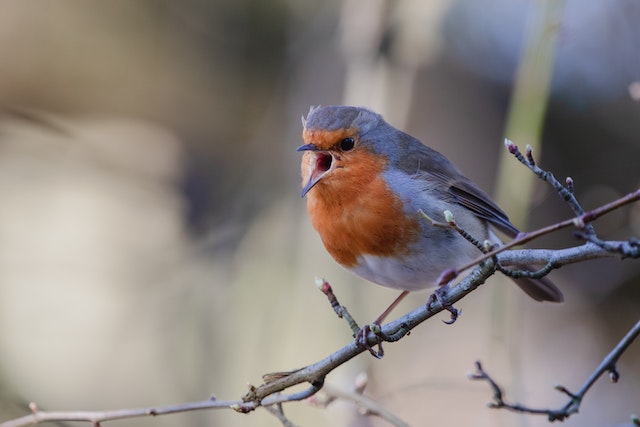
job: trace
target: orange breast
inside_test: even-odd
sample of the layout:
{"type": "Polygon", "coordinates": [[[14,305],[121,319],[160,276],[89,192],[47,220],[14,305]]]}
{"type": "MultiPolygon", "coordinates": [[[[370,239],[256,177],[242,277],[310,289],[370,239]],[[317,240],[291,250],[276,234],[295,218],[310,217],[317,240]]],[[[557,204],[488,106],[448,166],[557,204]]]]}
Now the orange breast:
{"type": "Polygon", "coordinates": [[[366,152],[362,151],[357,153],[357,158],[351,159],[346,167],[334,170],[331,174],[324,177],[308,194],[308,209],[313,225],[319,233],[327,250],[337,262],[348,268],[357,266],[358,257],[365,254],[379,256],[400,256],[406,253],[410,244],[420,237],[420,225],[418,215],[408,216],[404,214],[402,202],[386,185],[380,174],[386,164],[385,159],[366,152]]]}

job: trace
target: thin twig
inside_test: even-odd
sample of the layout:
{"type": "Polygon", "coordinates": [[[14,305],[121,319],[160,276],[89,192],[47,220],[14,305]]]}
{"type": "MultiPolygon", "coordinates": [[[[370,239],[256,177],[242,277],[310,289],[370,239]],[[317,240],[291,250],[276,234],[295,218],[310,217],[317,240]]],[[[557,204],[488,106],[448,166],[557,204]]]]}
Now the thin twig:
{"type": "Polygon", "coordinates": [[[326,296],[332,307],[334,311],[339,318],[343,318],[348,324],[351,330],[354,337],[357,335],[360,330],[360,328],[349,312],[346,307],[340,304],[329,283],[326,279],[316,277],[315,281],[318,288],[326,296]]]}
{"type": "MultiPolygon", "coordinates": [[[[551,265],[555,268],[568,264],[597,258],[618,256],[640,258],[637,241],[632,239],[626,242],[608,242],[597,239],[593,233],[585,232],[588,242],[582,246],[558,250],[509,250],[514,246],[528,242],[545,234],[571,226],[584,230],[589,223],[607,213],[640,199],[640,189],[617,200],[571,219],[528,233],[521,234],[513,241],[497,249],[489,251],[473,262],[457,270],[450,270],[442,274],[440,282],[447,283],[463,271],[474,267],[469,274],[454,286],[439,288],[437,297],[407,314],[380,327],[379,331],[368,331],[364,337],[365,346],[355,340],[316,363],[294,371],[265,374],[263,385],[252,387],[242,400],[228,401],[208,400],[161,407],[127,409],[112,411],[41,411],[32,404],[32,414],[16,419],[0,423],[0,427],[17,427],[37,424],[49,421],[85,421],[97,425],[105,421],[146,416],[152,416],[196,410],[230,408],[243,413],[251,412],[261,406],[270,406],[305,399],[313,395],[322,388],[327,374],[366,350],[385,341],[391,342],[399,340],[421,323],[445,310],[450,310],[455,303],[483,284],[488,277],[495,273],[499,262],[501,266],[518,265],[551,265]],[[310,384],[305,390],[291,394],[282,394],[285,389],[304,383],[310,384]]],[[[356,323],[337,299],[329,287],[323,290],[339,316],[346,317],[352,330],[359,330],[356,323]]],[[[621,342],[620,349],[609,358],[603,369],[615,373],[615,362],[626,347],[637,335],[640,328],[640,322],[629,335],[628,343],[621,342]]],[[[572,180],[567,180],[566,194],[573,195],[572,180]]],[[[601,372],[588,381],[583,388],[585,393],[601,372]]]]}
{"type": "Polygon", "coordinates": [[[395,427],[408,427],[408,424],[376,401],[368,397],[363,395],[364,391],[368,384],[368,376],[363,372],[356,376],[354,380],[354,386],[352,390],[347,390],[330,385],[325,385],[322,391],[307,401],[314,406],[325,408],[337,400],[345,400],[350,401],[356,404],[363,415],[375,415],[385,420],[395,427]]]}
{"type": "MultiPolygon", "coordinates": [[[[336,368],[364,352],[365,348],[353,341],[342,348],[313,364],[294,371],[265,376],[265,383],[252,389],[243,400],[228,401],[216,400],[208,400],[161,407],[140,408],[109,411],[37,411],[23,417],[0,423],[0,427],[16,427],[32,425],[50,421],[82,421],[98,424],[111,420],[168,414],[198,410],[230,408],[240,412],[251,412],[259,407],[304,399],[312,395],[322,387],[325,376],[336,368]],[[289,388],[302,383],[311,384],[303,392],[287,395],[280,393],[289,388]]],[[[559,250],[511,250],[499,253],[497,258],[503,265],[518,264],[528,261],[535,264],[552,258],[559,266],[597,258],[617,256],[592,243],[587,243],[581,246],[559,250]]],[[[378,336],[372,332],[367,335],[367,341],[372,344],[384,341],[397,341],[423,322],[446,309],[441,302],[435,301],[429,305],[425,304],[399,318],[381,326],[381,332],[378,336]]],[[[446,289],[442,296],[445,304],[454,304],[477,288],[495,272],[495,263],[491,260],[487,260],[474,269],[456,285],[446,289]]],[[[621,205],[618,201],[613,203],[621,205]]]]}
{"type": "MultiPolygon", "coordinates": [[[[464,271],[513,247],[521,245],[545,235],[573,225],[582,231],[583,238],[597,244],[606,250],[613,252],[621,252],[620,247],[609,247],[599,240],[591,223],[596,219],[626,204],[640,200],[640,189],[614,201],[586,213],[574,195],[574,179],[567,178],[563,186],[551,172],[544,170],[537,166],[530,146],[526,146],[526,156],[522,154],[517,146],[510,139],[505,139],[505,146],[512,155],[541,179],[553,186],[556,191],[570,206],[576,216],[550,226],[528,233],[521,233],[512,241],[490,251],[485,251],[483,256],[457,269],[446,270],[441,275],[437,284],[444,285],[464,271]]],[[[636,258],[640,257],[640,250],[637,245],[629,244],[623,248],[631,246],[631,250],[624,252],[624,256],[636,258]]],[[[558,266],[547,264],[539,274],[547,273],[558,266]]]]}
{"type": "MultiPolygon", "coordinates": [[[[505,139],[505,146],[512,155],[520,162],[527,167],[537,176],[542,180],[550,184],[555,189],[557,194],[567,203],[573,211],[575,215],[579,217],[585,213],[583,208],[578,201],[574,193],[574,183],[572,178],[568,177],[565,181],[566,186],[561,184],[550,171],[544,170],[537,166],[533,156],[533,152],[530,145],[526,145],[526,157],[522,155],[517,146],[510,139],[505,139]]],[[[586,232],[590,234],[595,234],[593,227],[589,224],[584,227],[586,232]]]]}
{"type": "MultiPolygon", "coordinates": [[[[447,281],[458,276],[462,272],[513,247],[525,244],[544,235],[572,226],[582,229],[589,223],[612,211],[630,203],[640,200],[640,189],[630,193],[612,202],[590,211],[586,212],[581,216],[568,219],[552,225],[527,233],[520,233],[515,239],[508,243],[487,253],[471,262],[455,270],[447,270],[447,281]]],[[[640,257],[640,251],[631,252],[629,256],[640,257]]]]}
{"type": "Polygon", "coordinates": [[[277,404],[279,405],[268,406],[264,408],[277,418],[281,422],[284,427],[296,427],[296,425],[287,418],[283,411],[282,404],[277,404]]]}
{"type": "Polygon", "coordinates": [[[358,405],[366,415],[375,415],[385,420],[395,427],[408,427],[410,425],[374,400],[360,393],[353,391],[347,391],[331,386],[326,386],[323,390],[328,396],[330,402],[337,400],[335,399],[347,400],[351,401],[358,405]]]}
{"type": "Polygon", "coordinates": [[[502,409],[518,412],[539,415],[546,415],[550,421],[562,421],[578,411],[585,395],[593,385],[605,372],[609,372],[611,381],[616,383],[620,375],[617,370],[616,366],[619,359],[629,346],[640,334],[640,321],[638,321],[602,361],[598,367],[593,371],[579,390],[574,393],[571,392],[563,386],[556,386],[556,390],[560,391],[570,397],[565,405],[558,409],[546,408],[533,408],[517,403],[507,403],[504,399],[504,392],[500,387],[483,368],[480,362],[476,362],[476,372],[470,375],[470,378],[476,380],[483,380],[489,383],[493,393],[493,401],[489,406],[493,408],[502,409]]]}

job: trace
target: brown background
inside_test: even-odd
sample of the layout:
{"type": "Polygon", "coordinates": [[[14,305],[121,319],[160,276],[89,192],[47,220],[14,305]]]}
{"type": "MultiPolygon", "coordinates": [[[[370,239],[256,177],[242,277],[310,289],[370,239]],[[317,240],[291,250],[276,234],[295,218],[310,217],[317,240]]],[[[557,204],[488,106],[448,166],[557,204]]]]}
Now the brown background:
{"type": "MultiPolygon", "coordinates": [[[[12,0],[0,7],[0,419],[27,414],[26,403],[36,401],[42,409],[114,409],[206,399],[211,393],[222,399],[237,399],[266,372],[291,369],[314,362],[350,341],[350,334],[314,286],[314,275],[326,277],[358,320],[370,321],[394,298],[396,293],[361,281],[334,265],[310,226],[299,192],[300,117],[311,105],[343,103],[369,106],[455,161],[465,173],[490,191],[493,187],[514,74],[533,1],[370,1],[244,0],[161,2],[53,0],[45,2],[12,0]]],[[[359,371],[370,374],[368,394],[412,425],[547,425],[544,417],[524,417],[485,408],[491,397],[487,386],[465,379],[477,358],[508,388],[508,398],[540,406],[560,406],[566,400],[551,387],[560,382],[574,391],[640,315],[639,263],[607,260],[566,268],[552,274],[568,299],[564,305],[535,304],[498,277],[459,304],[464,314],[453,327],[430,321],[397,345],[387,345],[387,355],[381,362],[364,355],[328,376],[330,384],[349,389],[359,371]]],[[[560,177],[573,176],[578,197],[588,209],[638,188],[639,182],[640,104],[629,95],[629,85],[640,79],[640,7],[635,1],[568,1],[559,31],[558,51],[540,163],[560,177]]],[[[620,360],[621,382],[615,386],[602,379],[567,425],[613,425],[640,411],[640,347],[634,346],[620,360]]],[[[263,410],[244,417],[227,410],[113,423],[138,426],[281,425],[263,410]]],[[[362,415],[349,403],[337,402],[324,411],[303,403],[286,406],[291,419],[303,426],[386,424],[362,415]]],[[[529,223],[516,225],[529,229],[569,217],[569,208],[539,183],[529,223]]],[[[625,208],[595,224],[602,237],[617,239],[640,234],[640,208],[625,208]]],[[[558,248],[576,243],[568,231],[539,243],[558,248]]],[[[422,292],[401,305],[405,311],[426,301],[422,292]]]]}

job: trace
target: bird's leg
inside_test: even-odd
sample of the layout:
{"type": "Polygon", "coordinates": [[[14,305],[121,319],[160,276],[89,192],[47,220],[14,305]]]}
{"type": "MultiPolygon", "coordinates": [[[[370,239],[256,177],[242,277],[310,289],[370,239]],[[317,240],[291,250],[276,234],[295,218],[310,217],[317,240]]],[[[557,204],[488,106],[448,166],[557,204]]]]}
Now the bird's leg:
{"type": "Polygon", "coordinates": [[[389,306],[373,323],[379,325],[383,322],[386,318],[397,306],[406,296],[409,292],[409,291],[404,290],[389,306]]]}
{"type": "Polygon", "coordinates": [[[380,330],[381,324],[386,318],[406,296],[410,291],[403,291],[373,322],[361,328],[358,332],[355,337],[357,343],[365,346],[370,353],[375,357],[379,359],[383,357],[384,351],[382,347],[382,343],[378,343],[378,351],[374,350],[367,342],[367,336],[370,331],[373,331],[378,336],[384,338],[384,337],[380,330]]]}

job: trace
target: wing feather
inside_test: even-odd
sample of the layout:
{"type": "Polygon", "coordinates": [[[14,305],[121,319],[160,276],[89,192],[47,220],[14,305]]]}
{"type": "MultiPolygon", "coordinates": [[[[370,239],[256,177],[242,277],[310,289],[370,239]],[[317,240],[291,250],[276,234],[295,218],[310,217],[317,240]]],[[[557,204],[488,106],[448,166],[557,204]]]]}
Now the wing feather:
{"type": "Polygon", "coordinates": [[[442,184],[435,187],[460,205],[468,209],[480,218],[486,220],[502,232],[511,237],[516,236],[519,231],[510,221],[506,214],[490,197],[467,178],[444,156],[438,152],[426,146],[408,134],[404,134],[399,147],[404,151],[409,152],[410,156],[402,156],[396,166],[408,174],[426,174],[442,184]]]}

